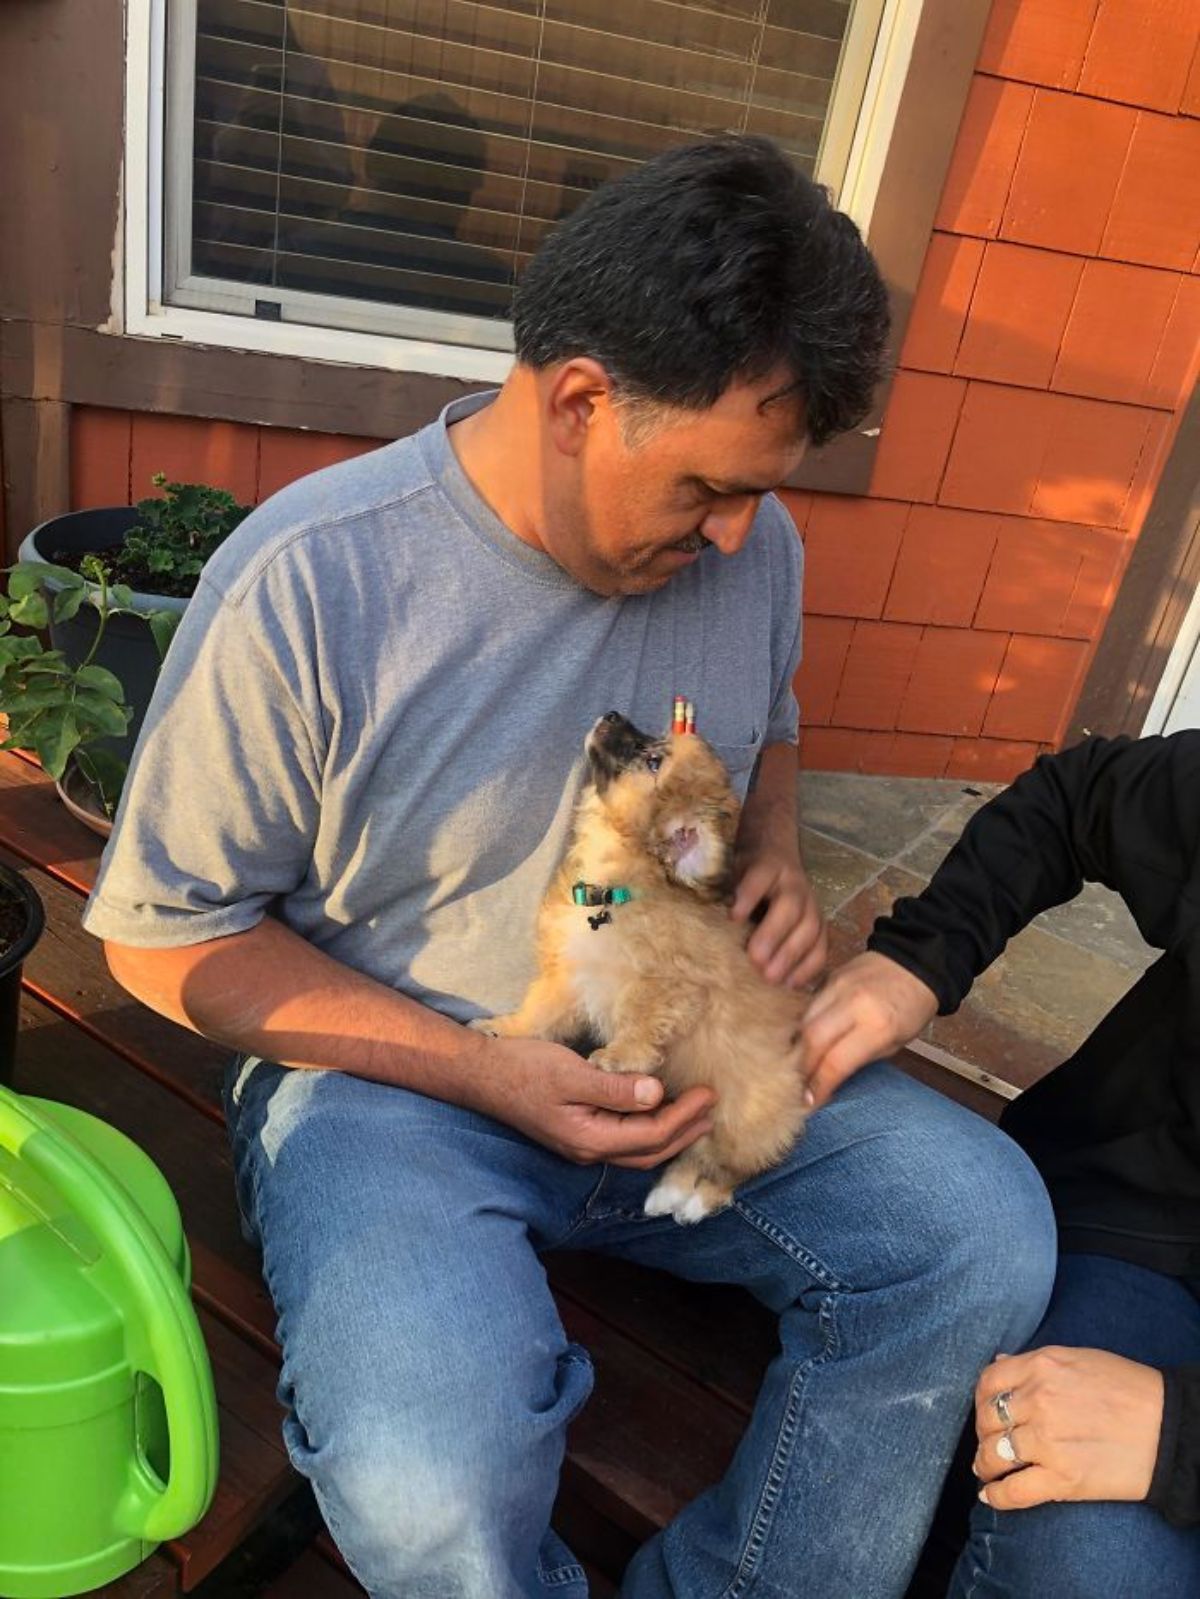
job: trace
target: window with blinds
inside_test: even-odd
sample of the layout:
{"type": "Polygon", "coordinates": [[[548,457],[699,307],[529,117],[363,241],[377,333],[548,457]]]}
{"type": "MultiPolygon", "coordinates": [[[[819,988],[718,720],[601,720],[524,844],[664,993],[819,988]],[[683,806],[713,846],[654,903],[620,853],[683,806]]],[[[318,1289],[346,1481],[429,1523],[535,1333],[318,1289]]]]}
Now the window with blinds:
{"type": "Polygon", "coordinates": [[[765,133],[780,143],[802,169],[836,185],[825,160],[837,111],[853,127],[883,0],[465,0],[176,0],[169,13],[166,299],[172,303],[506,348],[512,343],[506,321],[515,278],[548,231],[597,185],[678,142],[727,131],[765,133]]]}

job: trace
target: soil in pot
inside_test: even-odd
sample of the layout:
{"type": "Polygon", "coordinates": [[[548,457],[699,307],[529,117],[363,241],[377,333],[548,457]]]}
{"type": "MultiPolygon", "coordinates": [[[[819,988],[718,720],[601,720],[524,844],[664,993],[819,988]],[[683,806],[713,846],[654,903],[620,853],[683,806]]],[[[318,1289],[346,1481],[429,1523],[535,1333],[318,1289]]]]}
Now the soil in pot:
{"type": "Polygon", "coordinates": [[[23,934],[28,924],[28,909],[24,901],[12,892],[4,883],[0,882],[0,960],[23,934]]]}
{"type": "MultiPolygon", "coordinates": [[[[180,580],[169,574],[151,571],[144,562],[136,561],[124,564],[118,572],[112,559],[104,559],[105,572],[110,583],[121,583],[137,592],[186,599],[192,597],[197,581],[195,576],[180,580]]],[[[56,550],[50,557],[51,562],[79,573],[84,559],[89,556],[108,557],[112,551],[112,545],[100,545],[93,549],[64,548],[56,550]]]]}

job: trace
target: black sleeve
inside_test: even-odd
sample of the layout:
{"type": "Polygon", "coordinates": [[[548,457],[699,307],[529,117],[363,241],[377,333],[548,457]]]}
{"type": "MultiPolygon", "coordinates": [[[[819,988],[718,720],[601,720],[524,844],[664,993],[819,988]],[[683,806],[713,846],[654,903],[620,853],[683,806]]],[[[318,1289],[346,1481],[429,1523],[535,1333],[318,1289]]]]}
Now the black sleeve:
{"type": "Polygon", "coordinates": [[[1146,1502],[1164,1515],[1171,1524],[1181,1527],[1200,1527],[1200,1365],[1188,1365],[1164,1371],[1164,1414],[1159,1449],[1152,1482],[1146,1502]]]}
{"type": "Polygon", "coordinates": [[[922,895],[897,901],[890,915],[879,919],[867,944],[923,980],[937,996],[942,1015],[958,1007],[978,975],[1002,952],[1008,940],[1042,911],[1073,898],[1085,881],[1099,881],[1122,895],[1148,944],[1183,954],[1200,917],[1200,731],[1184,731],[1165,738],[1094,738],[1056,755],[1040,757],[1034,767],[977,813],[922,895]]]}

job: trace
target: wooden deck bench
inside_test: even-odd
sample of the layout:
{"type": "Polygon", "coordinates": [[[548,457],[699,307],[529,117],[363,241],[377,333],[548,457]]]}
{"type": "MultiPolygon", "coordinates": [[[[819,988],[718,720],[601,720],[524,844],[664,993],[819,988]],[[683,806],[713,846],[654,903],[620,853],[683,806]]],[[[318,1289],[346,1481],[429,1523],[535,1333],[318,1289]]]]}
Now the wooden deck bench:
{"type": "MultiPolygon", "coordinates": [[[[69,816],[38,766],[14,754],[0,754],[0,858],[24,870],[47,907],[46,932],[26,962],[16,1089],[75,1104],[113,1123],[141,1144],[161,1167],[178,1197],[193,1257],[195,1299],[214,1368],[220,1410],[221,1468],[215,1501],[200,1525],[102,1593],[126,1599],[175,1594],[266,1594],[269,1599],[327,1599],[360,1593],[321,1527],[309,1489],[290,1468],[281,1440],[273,1309],[260,1279],[257,1256],[241,1238],[219,1095],[223,1051],[147,1010],[110,979],[99,944],[79,927],[81,904],[95,877],[100,841],[69,816]]],[[[776,1339],[771,1317],[741,1291],[698,1287],[597,1256],[556,1256],[549,1272],[568,1334],[591,1350],[597,1378],[594,1396],[572,1428],[555,1523],[588,1567],[597,1599],[610,1594],[632,1550],[721,1474],[736,1445],[776,1339]]],[[[994,1120],[1003,1101],[919,1054],[907,1053],[903,1066],[994,1120]]],[[[931,1558],[911,1590],[912,1599],[933,1599],[940,1576],[931,1558]]]]}

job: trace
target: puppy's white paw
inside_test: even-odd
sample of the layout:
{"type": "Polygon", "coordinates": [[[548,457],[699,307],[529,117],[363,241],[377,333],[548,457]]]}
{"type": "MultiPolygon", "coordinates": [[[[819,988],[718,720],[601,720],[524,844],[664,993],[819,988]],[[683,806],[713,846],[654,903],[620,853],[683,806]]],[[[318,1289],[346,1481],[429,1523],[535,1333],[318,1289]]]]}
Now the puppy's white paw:
{"type": "Polygon", "coordinates": [[[686,1225],[695,1223],[710,1215],[715,1207],[709,1205],[703,1197],[695,1188],[682,1186],[667,1179],[657,1184],[647,1197],[644,1204],[644,1213],[650,1216],[671,1215],[678,1223],[686,1225]]]}
{"type": "Polygon", "coordinates": [[[660,1181],[649,1193],[644,1203],[644,1212],[649,1216],[674,1215],[676,1205],[684,1203],[691,1195],[692,1190],[684,1189],[667,1181],[660,1181]]]}
{"type": "Polygon", "coordinates": [[[467,1022],[468,1029],[493,1037],[501,1036],[498,1025],[499,1019],[494,1017],[479,1017],[467,1022]]]}
{"type": "Polygon", "coordinates": [[[594,1050],[588,1057],[589,1063],[601,1070],[609,1073],[630,1074],[653,1073],[656,1062],[644,1060],[639,1061],[624,1053],[617,1046],[607,1045],[594,1050]]]}
{"type": "Polygon", "coordinates": [[[707,1202],[699,1192],[695,1190],[675,1212],[677,1221],[686,1224],[694,1223],[704,1219],[713,1213],[714,1207],[707,1202]]]}

